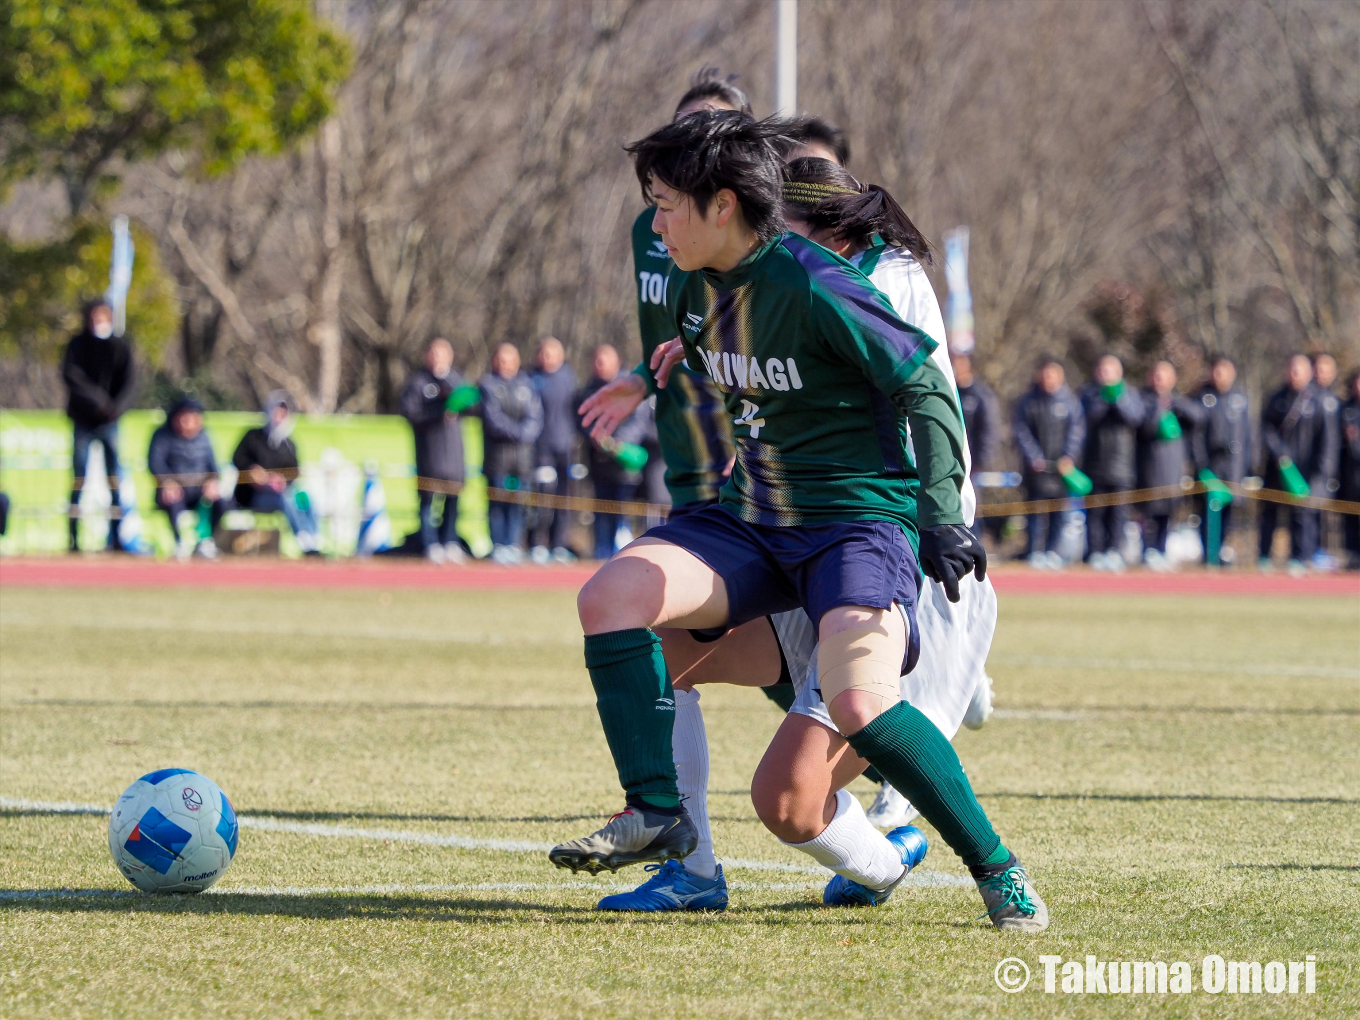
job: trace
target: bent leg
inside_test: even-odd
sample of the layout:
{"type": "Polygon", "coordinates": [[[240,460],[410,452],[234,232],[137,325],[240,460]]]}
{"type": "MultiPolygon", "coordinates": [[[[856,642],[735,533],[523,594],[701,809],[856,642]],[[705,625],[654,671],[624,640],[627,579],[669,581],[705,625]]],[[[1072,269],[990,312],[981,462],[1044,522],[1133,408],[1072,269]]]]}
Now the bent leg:
{"type": "Polygon", "coordinates": [[[862,607],[840,607],[825,614],[820,622],[819,672],[822,691],[833,720],[856,752],[871,763],[920,810],[979,880],[1007,864],[1011,855],[999,839],[978,802],[951,743],[925,715],[904,700],[888,701],[887,694],[898,675],[906,643],[906,624],[898,610],[875,610],[862,607]]]}
{"type": "Polygon", "coordinates": [[[594,575],[578,595],[578,610],[585,635],[586,662],[597,697],[597,708],[626,795],[658,808],[678,809],[679,799],[672,748],[676,701],[658,637],[650,628],[666,621],[703,629],[724,625],[728,611],[726,588],[721,579],[696,557],[671,543],[644,538],[629,546],[594,575]]]}

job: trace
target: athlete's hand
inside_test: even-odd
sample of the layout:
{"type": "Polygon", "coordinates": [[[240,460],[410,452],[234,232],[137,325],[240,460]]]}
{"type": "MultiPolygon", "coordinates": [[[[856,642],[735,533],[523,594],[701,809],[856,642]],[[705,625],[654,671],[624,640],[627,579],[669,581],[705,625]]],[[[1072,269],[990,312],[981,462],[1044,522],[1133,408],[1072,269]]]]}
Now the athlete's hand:
{"type": "Polygon", "coordinates": [[[676,365],[684,360],[685,354],[681,339],[677,337],[658,346],[654,351],[650,360],[650,366],[653,372],[658,388],[665,388],[672,371],[676,365]]]}
{"type": "Polygon", "coordinates": [[[960,600],[959,582],[971,570],[979,581],[985,578],[987,562],[986,550],[969,529],[962,525],[938,525],[921,529],[919,547],[921,566],[927,576],[943,585],[949,600],[956,603],[960,600]]]}
{"type": "Polygon", "coordinates": [[[628,373],[619,377],[602,387],[584,401],[577,410],[582,417],[582,427],[590,429],[590,438],[596,441],[611,434],[640,405],[647,395],[647,387],[645,381],[634,373],[628,373]]]}

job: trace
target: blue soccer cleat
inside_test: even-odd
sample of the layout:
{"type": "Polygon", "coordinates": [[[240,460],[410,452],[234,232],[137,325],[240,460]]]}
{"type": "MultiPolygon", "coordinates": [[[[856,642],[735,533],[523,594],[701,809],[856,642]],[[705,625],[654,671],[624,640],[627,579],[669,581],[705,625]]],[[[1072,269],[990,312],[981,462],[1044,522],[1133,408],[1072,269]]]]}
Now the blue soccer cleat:
{"type": "Polygon", "coordinates": [[[903,874],[886,889],[875,890],[839,875],[833,876],[824,889],[823,902],[829,906],[877,906],[887,901],[896,887],[926,856],[929,842],[923,832],[915,826],[907,825],[893,829],[885,836],[900,852],[902,862],[905,868],[903,874]]]}
{"type": "Polygon", "coordinates": [[[599,901],[597,908],[601,910],[647,912],[725,910],[728,905],[727,884],[720,864],[714,878],[705,879],[687,872],[679,860],[669,860],[661,864],[646,866],[645,870],[654,874],[639,887],[629,892],[608,896],[599,901]]]}

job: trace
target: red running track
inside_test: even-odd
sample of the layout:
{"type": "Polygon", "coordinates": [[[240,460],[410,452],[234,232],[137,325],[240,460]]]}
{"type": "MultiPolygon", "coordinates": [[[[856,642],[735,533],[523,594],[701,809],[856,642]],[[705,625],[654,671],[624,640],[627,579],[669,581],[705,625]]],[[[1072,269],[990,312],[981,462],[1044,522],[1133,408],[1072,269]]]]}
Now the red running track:
{"type": "MultiPolygon", "coordinates": [[[[0,560],[0,587],[155,588],[190,587],[270,587],[360,589],[577,590],[594,572],[594,566],[512,568],[478,564],[461,567],[434,566],[418,561],[349,560],[337,563],[255,559],[181,564],[133,558],[93,555],[78,557],[29,558],[0,560]]],[[[991,571],[997,591],[1003,594],[1064,595],[1239,595],[1360,597],[1360,574],[1311,575],[1295,578],[1279,573],[1267,577],[1255,572],[1211,572],[1196,570],[1163,575],[1138,570],[1117,576],[1080,569],[1045,573],[1007,564],[991,571]]]]}

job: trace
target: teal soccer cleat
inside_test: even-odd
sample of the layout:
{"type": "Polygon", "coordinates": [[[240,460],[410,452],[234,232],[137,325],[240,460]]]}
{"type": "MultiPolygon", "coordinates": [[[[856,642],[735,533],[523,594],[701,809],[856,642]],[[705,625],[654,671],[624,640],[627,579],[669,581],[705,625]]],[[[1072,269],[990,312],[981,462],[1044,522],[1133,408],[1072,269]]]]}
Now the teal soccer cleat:
{"type": "Polygon", "coordinates": [[[829,906],[877,906],[887,901],[896,887],[926,856],[928,849],[928,842],[923,832],[915,826],[907,825],[892,830],[885,836],[900,852],[904,870],[901,876],[884,890],[875,890],[840,875],[834,876],[824,889],[823,902],[829,906]]]}
{"type": "Polygon", "coordinates": [[[687,872],[679,860],[669,860],[661,864],[648,865],[645,870],[654,874],[647,881],[632,891],[604,897],[596,907],[601,910],[643,912],[688,911],[723,911],[728,905],[727,884],[720,864],[714,878],[705,879],[687,872]]]}

